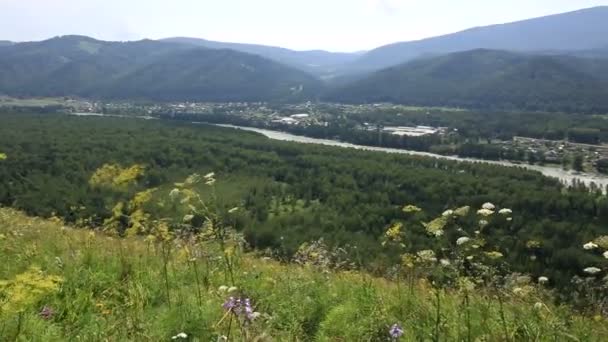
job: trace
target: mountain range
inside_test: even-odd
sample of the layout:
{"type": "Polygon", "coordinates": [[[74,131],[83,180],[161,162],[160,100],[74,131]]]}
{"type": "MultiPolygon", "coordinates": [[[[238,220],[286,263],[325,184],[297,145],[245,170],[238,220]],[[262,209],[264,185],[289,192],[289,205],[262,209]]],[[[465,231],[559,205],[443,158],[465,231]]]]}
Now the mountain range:
{"type": "Polygon", "coordinates": [[[608,82],[608,6],[588,9],[506,24],[475,28],[443,36],[416,41],[391,44],[367,52],[339,53],[318,50],[300,51],[261,45],[218,42],[193,38],[169,38],[157,41],[107,42],[83,36],[62,36],[39,42],[19,43],[0,41],[0,94],[23,96],[57,96],[70,95],[99,98],[142,99],[165,101],[281,101],[326,100],[359,103],[384,101],[416,105],[440,105],[476,108],[593,111],[608,111],[607,96],[608,82]]]}
{"type": "Polygon", "coordinates": [[[256,55],[225,49],[209,49],[182,44],[145,40],[133,42],[105,42],[82,36],[63,36],[40,42],[22,43],[0,47],[0,93],[22,96],[55,96],[72,95],[90,97],[144,99],[175,101],[189,100],[206,101],[266,101],[299,100],[311,98],[322,88],[321,82],[311,75],[301,71],[256,55]]]}
{"type": "Polygon", "coordinates": [[[326,96],[326,100],[354,103],[364,103],[387,102],[423,106],[443,106],[484,109],[531,110],[602,112],[608,110],[608,60],[602,60],[559,55],[535,55],[497,50],[478,49],[416,60],[382,70],[333,90],[326,96]]]}

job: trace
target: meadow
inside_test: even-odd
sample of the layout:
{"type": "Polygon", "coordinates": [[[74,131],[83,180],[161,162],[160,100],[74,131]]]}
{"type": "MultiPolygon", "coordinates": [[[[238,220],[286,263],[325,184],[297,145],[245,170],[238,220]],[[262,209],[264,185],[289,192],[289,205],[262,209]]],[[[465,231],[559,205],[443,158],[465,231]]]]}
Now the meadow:
{"type": "Polygon", "coordinates": [[[411,287],[402,282],[373,277],[363,272],[333,270],[315,262],[285,264],[244,251],[237,243],[232,250],[230,268],[226,267],[225,256],[214,241],[198,241],[175,238],[165,243],[139,237],[119,238],[96,231],[69,228],[58,220],[31,218],[13,209],[3,208],[0,212],[0,257],[5,261],[0,269],[0,339],[6,341],[165,341],[172,340],[205,341],[533,341],[605,341],[608,337],[608,323],[605,317],[579,315],[567,307],[553,305],[544,288],[527,284],[526,292],[480,289],[465,297],[464,290],[435,288],[427,281],[418,278],[411,287]],[[237,306],[227,309],[231,298],[250,299],[251,315],[237,306]],[[390,337],[396,323],[403,334],[399,337],[390,337]]]}

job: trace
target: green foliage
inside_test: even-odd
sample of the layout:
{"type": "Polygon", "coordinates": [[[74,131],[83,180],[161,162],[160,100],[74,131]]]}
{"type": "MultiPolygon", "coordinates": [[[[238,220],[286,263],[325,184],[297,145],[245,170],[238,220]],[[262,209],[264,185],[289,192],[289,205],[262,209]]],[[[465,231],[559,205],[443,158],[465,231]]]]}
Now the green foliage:
{"type": "MultiPolygon", "coordinates": [[[[27,284],[26,296],[37,300],[20,301],[19,313],[3,311],[0,323],[0,339],[59,341],[72,340],[169,340],[174,336],[187,335],[190,340],[210,341],[229,335],[229,340],[260,341],[272,340],[369,341],[387,340],[390,326],[398,322],[404,329],[403,341],[432,339],[436,325],[436,295],[425,280],[416,281],[410,290],[400,284],[357,272],[339,272],[312,265],[288,265],[247,254],[235,255],[234,282],[227,280],[228,267],[216,242],[172,237],[167,244],[134,238],[119,239],[86,230],[67,228],[61,223],[28,217],[12,209],[0,209],[0,259],[12,261],[0,269],[0,279],[10,279],[11,289],[17,284],[27,284]],[[231,297],[250,297],[254,311],[259,313],[253,321],[241,326],[234,318],[231,323],[223,304],[231,297]],[[169,298],[161,285],[168,280],[169,298]],[[171,246],[171,253],[163,253],[163,246],[171,246]],[[164,265],[168,266],[169,272],[163,272],[164,265]],[[42,288],[45,296],[37,296],[42,288]]],[[[457,290],[440,292],[440,318],[439,332],[442,340],[466,340],[466,311],[470,312],[471,340],[503,340],[506,334],[510,340],[529,340],[548,341],[573,339],[602,341],[608,338],[606,318],[601,316],[591,318],[579,315],[566,306],[553,306],[541,288],[529,283],[525,295],[503,293],[501,303],[492,289],[480,288],[469,296],[470,305],[464,306],[464,294],[457,290]]]]}
{"type": "Polygon", "coordinates": [[[63,36],[40,42],[5,46],[0,56],[0,92],[18,96],[80,96],[128,99],[149,99],[167,101],[294,101],[312,98],[321,89],[321,82],[304,72],[258,56],[226,49],[222,50],[198,48],[191,45],[147,40],[132,42],[108,42],[80,36],[63,36]]]}
{"type": "Polygon", "coordinates": [[[485,50],[473,50],[417,60],[379,71],[347,85],[326,97],[331,100],[355,103],[388,102],[421,106],[440,106],[485,109],[580,112],[602,113],[608,111],[608,102],[603,94],[608,85],[603,75],[608,67],[606,61],[572,57],[527,55],[503,51],[485,50]]]}
{"type": "MultiPolygon", "coordinates": [[[[201,182],[187,187],[197,192],[203,201],[214,199],[219,221],[235,227],[252,247],[288,258],[295,254],[303,243],[322,239],[329,249],[344,247],[351,259],[382,275],[405,252],[412,253],[431,248],[426,231],[419,222],[430,223],[447,209],[469,205],[478,208],[488,200],[511,209],[518,214],[513,220],[488,225],[488,243],[498,247],[514,271],[549,277],[552,285],[565,289],[564,295],[571,296],[571,276],[580,275],[591,257],[577,247],[598,236],[608,235],[608,201],[604,195],[584,188],[567,190],[556,180],[547,178],[536,172],[483,164],[458,163],[450,161],[272,141],[256,134],[215,127],[172,122],[101,118],[81,118],[52,115],[3,114],[0,118],[0,149],[10,156],[0,167],[0,204],[22,209],[31,214],[51,217],[53,213],[70,223],[103,228],[104,222],[115,224],[115,231],[123,235],[129,227],[137,227],[133,232],[147,232],[138,224],[169,217],[175,223],[182,223],[185,215],[193,215],[192,222],[201,224],[202,216],[170,201],[169,193],[190,174],[200,173],[201,182]],[[146,170],[126,192],[90,186],[89,179],[105,164],[122,165],[121,170],[133,165],[146,165],[146,170]],[[380,239],[386,228],[396,222],[403,222],[405,251],[382,247],[380,239]],[[215,194],[202,178],[212,170],[218,175],[215,194]],[[424,208],[425,212],[403,212],[404,205],[411,203],[424,208]],[[525,244],[531,240],[540,241],[540,247],[531,249],[525,244]],[[146,198],[143,205],[136,204],[138,198],[146,198]],[[240,209],[227,215],[235,206],[240,209]]],[[[196,205],[197,197],[188,196],[196,205]]]]}

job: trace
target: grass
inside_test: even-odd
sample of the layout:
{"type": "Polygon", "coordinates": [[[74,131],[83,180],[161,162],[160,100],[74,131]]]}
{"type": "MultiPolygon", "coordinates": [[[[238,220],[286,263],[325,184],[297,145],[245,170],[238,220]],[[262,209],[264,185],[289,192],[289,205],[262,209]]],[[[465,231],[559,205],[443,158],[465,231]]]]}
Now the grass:
{"type": "Polygon", "coordinates": [[[0,209],[0,257],[3,261],[0,270],[0,298],[0,341],[166,341],[183,332],[189,341],[216,341],[222,335],[233,341],[387,341],[389,327],[398,322],[404,329],[403,341],[608,341],[608,321],[601,317],[590,318],[578,315],[565,306],[557,307],[551,304],[542,290],[533,288],[524,296],[505,295],[498,298],[489,291],[480,290],[468,297],[457,291],[437,291],[424,281],[416,281],[411,288],[401,283],[373,277],[359,272],[332,271],[311,266],[286,265],[229,247],[227,252],[232,258],[232,281],[222,253],[214,243],[174,240],[161,244],[142,238],[117,238],[97,232],[67,228],[59,221],[33,218],[11,209],[0,209]],[[253,308],[261,314],[251,323],[225,310],[222,306],[229,296],[251,298],[253,308]],[[230,294],[220,286],[237,287],[230,294]]]}

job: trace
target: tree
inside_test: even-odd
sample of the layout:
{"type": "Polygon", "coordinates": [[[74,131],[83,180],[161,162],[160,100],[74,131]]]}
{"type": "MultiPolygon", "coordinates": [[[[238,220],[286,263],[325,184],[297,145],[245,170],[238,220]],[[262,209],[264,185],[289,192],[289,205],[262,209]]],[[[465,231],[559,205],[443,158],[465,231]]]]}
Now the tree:
{"type": "Polygon", "coordinates": [[[576,154],[573,159],[573,166],[572,166],[575,171],[583,171],[583,163],[584,159],[582,155],[580,154],[576,154]]]}

